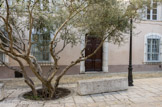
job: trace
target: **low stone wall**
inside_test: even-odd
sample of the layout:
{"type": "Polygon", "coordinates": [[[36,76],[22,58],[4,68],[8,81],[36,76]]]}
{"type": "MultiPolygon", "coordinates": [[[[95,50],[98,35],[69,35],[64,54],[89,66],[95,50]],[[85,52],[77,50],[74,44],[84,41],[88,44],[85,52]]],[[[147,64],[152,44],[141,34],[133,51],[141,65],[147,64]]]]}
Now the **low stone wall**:
{"type": "Polygon", "coordinates": [[[0,83],[0,101],[4,99],[5,95],[4,90],[4,83],[0,83]]]}
{"type": "Polygon", "coordinates": [[[128,79],[124,77],[115,77],[111,78],[106,78],[96,79],[82,80],[78,81],[77,86],[77,93],[80,95],[84,95],[95,94],[99,93],[110,92],[124,90],[128,89],[128,79]]]}

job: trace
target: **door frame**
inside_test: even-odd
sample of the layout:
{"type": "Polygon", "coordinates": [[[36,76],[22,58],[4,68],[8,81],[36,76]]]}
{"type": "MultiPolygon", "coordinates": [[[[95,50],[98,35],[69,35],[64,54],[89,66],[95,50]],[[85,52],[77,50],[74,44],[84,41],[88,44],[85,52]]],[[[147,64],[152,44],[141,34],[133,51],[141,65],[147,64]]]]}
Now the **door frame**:
{"type": "MultiPolygon", "coordinates": [[[[102,48],[103,47],[102,51],[103,49],[102,56],[102,71],[99,72],[108,72],[108,38],[103,44],[102,48]]],[[[80,64],[80,73],[87,73],[87,71],[85,71],[85,61],[82,61],[80,64]]],[[[83,50],[85,46],[85,36],[81,36],[81,50],[83,50]]],[[[84,50],[84,54],[85,56],[85,52],[84,50]]],[[[92,70],[91,72],[93,73],[92,70]]],[[[94,72],[96,72],[95,70],[94,72]]]]}

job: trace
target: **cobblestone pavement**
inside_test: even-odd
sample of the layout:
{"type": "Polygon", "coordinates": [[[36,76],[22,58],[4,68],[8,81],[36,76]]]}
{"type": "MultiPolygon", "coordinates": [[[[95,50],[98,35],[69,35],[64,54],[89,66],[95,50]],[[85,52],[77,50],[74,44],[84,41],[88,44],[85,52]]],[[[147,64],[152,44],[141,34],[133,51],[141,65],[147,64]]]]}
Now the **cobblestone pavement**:
{"type": "Polygon", "coordinates": [[[85,96],[78,96],[75,92],[76,88],[76,84],[71,84],[63,85],[60,87],[65,87],[74,90],[74,93],[65,98],[53,101],[31,101],[22,99],[19,97],[18,96],[24,92],[28,91],[30,90],[26,88],[16,89],[6,89],[6,98],[1,102],[0,103],[0,107],[162,107],[162,78],[150,78],[148,79],[138,79],[134,80],[134,84],[135,86],[129,88],[128,90],[124,91],[115,92],[98,94],[85,96]]]}

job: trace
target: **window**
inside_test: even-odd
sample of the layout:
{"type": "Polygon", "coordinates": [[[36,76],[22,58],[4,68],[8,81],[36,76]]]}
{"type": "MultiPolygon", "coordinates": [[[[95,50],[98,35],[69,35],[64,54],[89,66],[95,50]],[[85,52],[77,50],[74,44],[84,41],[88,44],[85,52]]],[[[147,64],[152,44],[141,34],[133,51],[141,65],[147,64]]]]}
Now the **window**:
{"type": "Polygon", "coordinates": [[[160,51],[160,39],[158,38],[148,38],[147,41],[147,61],[153,61],[151,62],[158,61],[159,61],[160,51]]]}
{"type": "MultiPolygon", "coordinates": [[[[6,1],[4,0],[0,0],[0,9],[3,10],[6,6],[6,1]]],[[[11,6],[13,2],[12,0],[8,0],[8,5],[11,6]]]]}
{"type": "Polygon", "coordinates": [[[40,4],[38,5],[40,5],[40,9],[44,11],[50,11],[51,5],[52,4],[51,0],[45,0],[47,1],[43,0],[40,0],[40,4]]]}
{"type": "Polygon", "coordinates": [[[162,38],[161,40],[162,36],[162,35],[161,35],[157,33],[150,33],[146,35],[145,36],[145,40],[144,55],[144,62],[147,63],[157,63],[162,62],[162,38]]]}
{"type": "MultiPolygon", "coordinates": [[[[4,37],[4,35],[7,39],[8,38],[7,34],[2,26],[1,28],[0,26],[0,40],[5,43],[7,43],[7,41],[4,37]]],[[[6,62],[5,54],[0,50],[0,60],[1,60],[0,62],[1,64],[1,61],[6,62]]],[[[3,45],[4,47],[6,46],[4,45],[3,45]]]]}
{"type": "Polygon", "coordinates": [[[39,62],[50,61],[50,51],[49,47],[50,41],[50,34],[48,33],[44,33],[36,32],[38,33],[34,33],[32,36],[32,39],[34,43],[32,46],[32,53],[36,58],[39,62]]]}
{"type": "Polygon", "coordinates": [[[155,0],[151,0],[151,9],[149,8],[147,8],[147,19],[150,20],[157,20],[157,2],[155,0]]]}
{"type": "Polygon", "coordinates": [[[12,0],[8,0],[8,5],[11,6],[12,4],[12,0]]]}

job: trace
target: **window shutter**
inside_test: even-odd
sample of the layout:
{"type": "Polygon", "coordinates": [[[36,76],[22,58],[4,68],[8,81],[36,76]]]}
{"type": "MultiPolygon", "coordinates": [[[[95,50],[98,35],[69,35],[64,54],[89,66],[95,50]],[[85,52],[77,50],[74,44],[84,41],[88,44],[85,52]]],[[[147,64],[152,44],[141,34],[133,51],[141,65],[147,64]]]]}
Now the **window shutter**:
{"type": "Polygon", "coordinates": [[[9,63],[9,56],[8,55],[4,55],[4,59],[5,63],[9,63]]]}
{"type": "Polygon", "coordinates": [[[144,62],[147,62],[147,39],[145,40],[144,51],[144,62]]]}
{"type": "MultiPolygon", "coordinates": [[[[53,31],[51,34],[50,32],[50,39],[52,40],[54,36],[54,35],[53,31]]],[[[55,61],[53,59],[50,53],[50,61],[53,62],[55,61]]]]}
{"type": "Polygon", "coordinates": [[[159,49],[160,53],[160,57],[159,55],[160,59],[160,63],[162,60],[162,39],[160,37],[160,51],[159,49]]]}
{"type": "Polygon", "coordinates": [[[140,15],[141,15],[141,19],[146,20],[147,20],[147,7],[145,7],[145,8],[139,11],[140,15]]]}

